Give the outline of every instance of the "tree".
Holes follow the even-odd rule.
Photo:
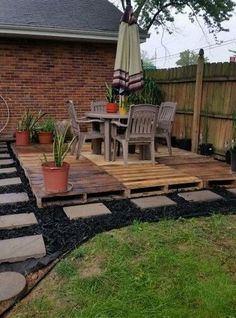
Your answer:
[[[215,34],[220,31],[229,31],[222,26],[222,22],[230,19],[235,6],[234,0],[198,0],[200,1],[192,0],[124,0],[120,0],[124,10],[127,4],[133,5],[135,15],[138,19],[140,26],[148,32],[152,25],[156,28],[161,26],[165,29],[171,32],[170,24],[174,21],[174,16],[179,13],[183,14],[186,13],[191,21],[192,22],[200,17],[202,17],[210,32]]]
[[[199,55],[193,51],[187,50],[185,50],[179,54],[179,60],[177,60],[176,65],[181,66],[186,66],[190,65],[197,64]],[[208,62],[208,58],[206,57],[204,57],[204,61],[207,62]]]
[[[229,50],[229,52],[231,52],[235,54],[236,56],[236,51],[232,50]]]
[[[152,70],[156,69],[156,67],[154,63],[153,62],[153,58],[151,58],[149,57],[147,52],[143,50],[142,49],[141,56],[143,67],[144,70]]]

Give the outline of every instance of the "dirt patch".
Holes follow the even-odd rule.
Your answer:
[[[90,259],[84,259],[81,263],[80,261],[79,269],[79,273],[81,278],[90,278],[100,276],[103,272],[102,268],[102,264],[104,261],[104,256],[100,255],[97,255]]]

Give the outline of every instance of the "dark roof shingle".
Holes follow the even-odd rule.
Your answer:
[[[116,32],[118,31],[121,12],[107,0],[0,0],[0,26],[9,26],[17,27],[15,26],[44,28],[63,29],[72,30],[95,31],[101,31]]]

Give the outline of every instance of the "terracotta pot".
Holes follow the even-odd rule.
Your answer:
[[[29,145],[30,143],[30,132],[28,131],[16,131],[16,145],[18,146],[22,146]]]
[[[118,110],[118,105],[115,103],[107,103],[106,108],[107,113],[116,113]]]
[[[48,144],[52,143],[53,139],[53,133],[51,132],[39,132],[38,135],[39,139],[39,143],[42,144]]]
[[[43,175],[44,179],[44,188],[45,192],[50,193],[60,193],[67,192],[68,187],[68,183],[69,169],[70,165],[68,163],[64,162],[62,166],[63,167],[57,167],[54,162],[50,162],[42,164]]]

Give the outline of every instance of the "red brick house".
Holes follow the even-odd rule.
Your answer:
[[[107,0],[1,0],[0,5],[0,94],[7,100],[10,110],[10,121],[3,133],[10,135],[14,133],[17,122],[24,110],[28,108],[32,110],[43,110],[58,119],[68,118],[65,107],[65,101],[72,98],[78,105],[77,111],[82,115],[90,106],[90,101],[98,99],[104,99],[104,82],[111,81],[113,70],[118,29],[121,12]]]

